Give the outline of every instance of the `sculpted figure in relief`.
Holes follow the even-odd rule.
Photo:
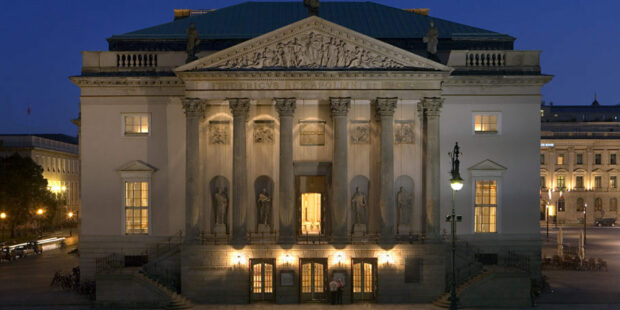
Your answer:
[[[216,208],[216,224],[224,224],[225,220],[225,216],[227,211],[228,205],[228,198],[225,189],[222,189],[218,188],[215,194],[214,193]]]
[[[408,213],[410,202],[410,196],[408,192],[401,186],[397,194],[396,201],[397,199],[397,204],[399,215],[399,224],[404,224],[404,225],[408,224]]]
[[[259,224],[269,225],[269,218],[271,210],[271,198],[270,198],[266,188],[264,188],[258,196],[257,202],[259,218]]]
[[[367,124],[358,124],[360,125],[355,125],[352,129],[351,136],[351,140],[352,144],[365,144],[369,143],[369,125]]]
[[[356,187],[356,191],[353,196],[351,200],[352,209],[354,216],[354,220],[355,218],[354,224],[365,224],[365,220],[364,220],[366,212],[366,199],[365,194],[359,191],[359,187]]]
[[[396,144],[412,144],[414,143],[414,139],[413,122],[404,122],[406,123],[402,123],[396,124],[395,136],[395,140]]]

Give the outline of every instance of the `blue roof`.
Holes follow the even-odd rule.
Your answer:
[[[109,39],[186,39],[185,32],[191,22],[194,22],[201,39],[249,39],[269,32],[308,17],[308,11],[301,0],[293,2],[247,2],[220,9],[200,15],[196,15],[159,25],[119,35],[114,35]],[[422,15],[372,2],[322,2],[319,11],[319,17],[353,30],[375,38],[387,39],[420,38],[424,36],[428,29],[430,20],[434,20],[439,32],[439,38],[471,37],[480,38],[488,38],[512,41],[514,37],[433,17]]]

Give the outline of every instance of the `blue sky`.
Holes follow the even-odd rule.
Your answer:
[[[69,75],[79,75],[81,63],[80,50],[107,50],[107,37],[171,21],[174,8],[219,8],[242,2],[238,0],[229,1],[215,0],[190,1],[186,0],[79,1],[75,0],[37,1],[3,1],[0,13],[0,112],[0,133],[61,133],[77,135],[77,128],[69,121],[78,115],[79,89],[68,80]],[[516,1],[494,0],[421,0],[415,1],[393,0],[374,0],[386,5],[402,8],[430,8],[430,15],[511,35],[517,38],[514,48],[526,50],[542,50],[543,73],[555,75],[553,81],[543,88],[543,100],[565,105],[588,104],[592,102],[594,92],[598,93],[599,103],[606,105],[620,104],[620,23],[617,13],[620,9],[620,0],[524,0]],[[29,105],[32,111],[29,117],[26,112]]]

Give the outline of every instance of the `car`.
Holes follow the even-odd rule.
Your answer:
[[[616,220],[616,218],[602,218],[600,219],[596,219],[595,221],[595,225],[599,227],[606,226],[611,226],[611,227],[615,226]]]

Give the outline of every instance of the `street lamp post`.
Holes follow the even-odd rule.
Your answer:
[[[452,310],[457,309],[458,298],[456,292],[456,264],[455,260],[456,252],[456,227],[457,217],[455,211],[455,192],[461,190],[463,186],[463,180],[460,175],[459,170],[460,161],[459,160],[459,147],[457,142],[454,147],[453,152],[448,154],[451,156],[451,162],[452,166],[450,184],[452,191],[452,205],[451,214],[449,217],[451,224],[451,242],[452,247],[451,251],[452,261],[452,277],[451,281],[450,304],[450,309]]]
[[[549,204],[547,201],[546,208],[546,233],[547,241],[549,241],[549,216],[550,218],[549,211]]]
[[[39,208],[36,212],[36,213],[38,216],[38,222],[40,234],[40,238],[44,237],[43,236],[43,228],[42,221],[43,215],[45,212],[45,210],[41,208]]]
[[[586,230],[587,216],[587,212],[586,214],[587,208],[587,203],[585,203],[583,212],[584,216],[583,224],[584,224],[583,229],[583,233],[584,237],[583,240],[584,246],[586,243],[586,236],[587,228]]]
[[[0,222],[1,220],[0,226],[2,226],[2,241],[6,240],[5,239],[5,221],[7,216],[5,212],[1,212],[0,215]]]

